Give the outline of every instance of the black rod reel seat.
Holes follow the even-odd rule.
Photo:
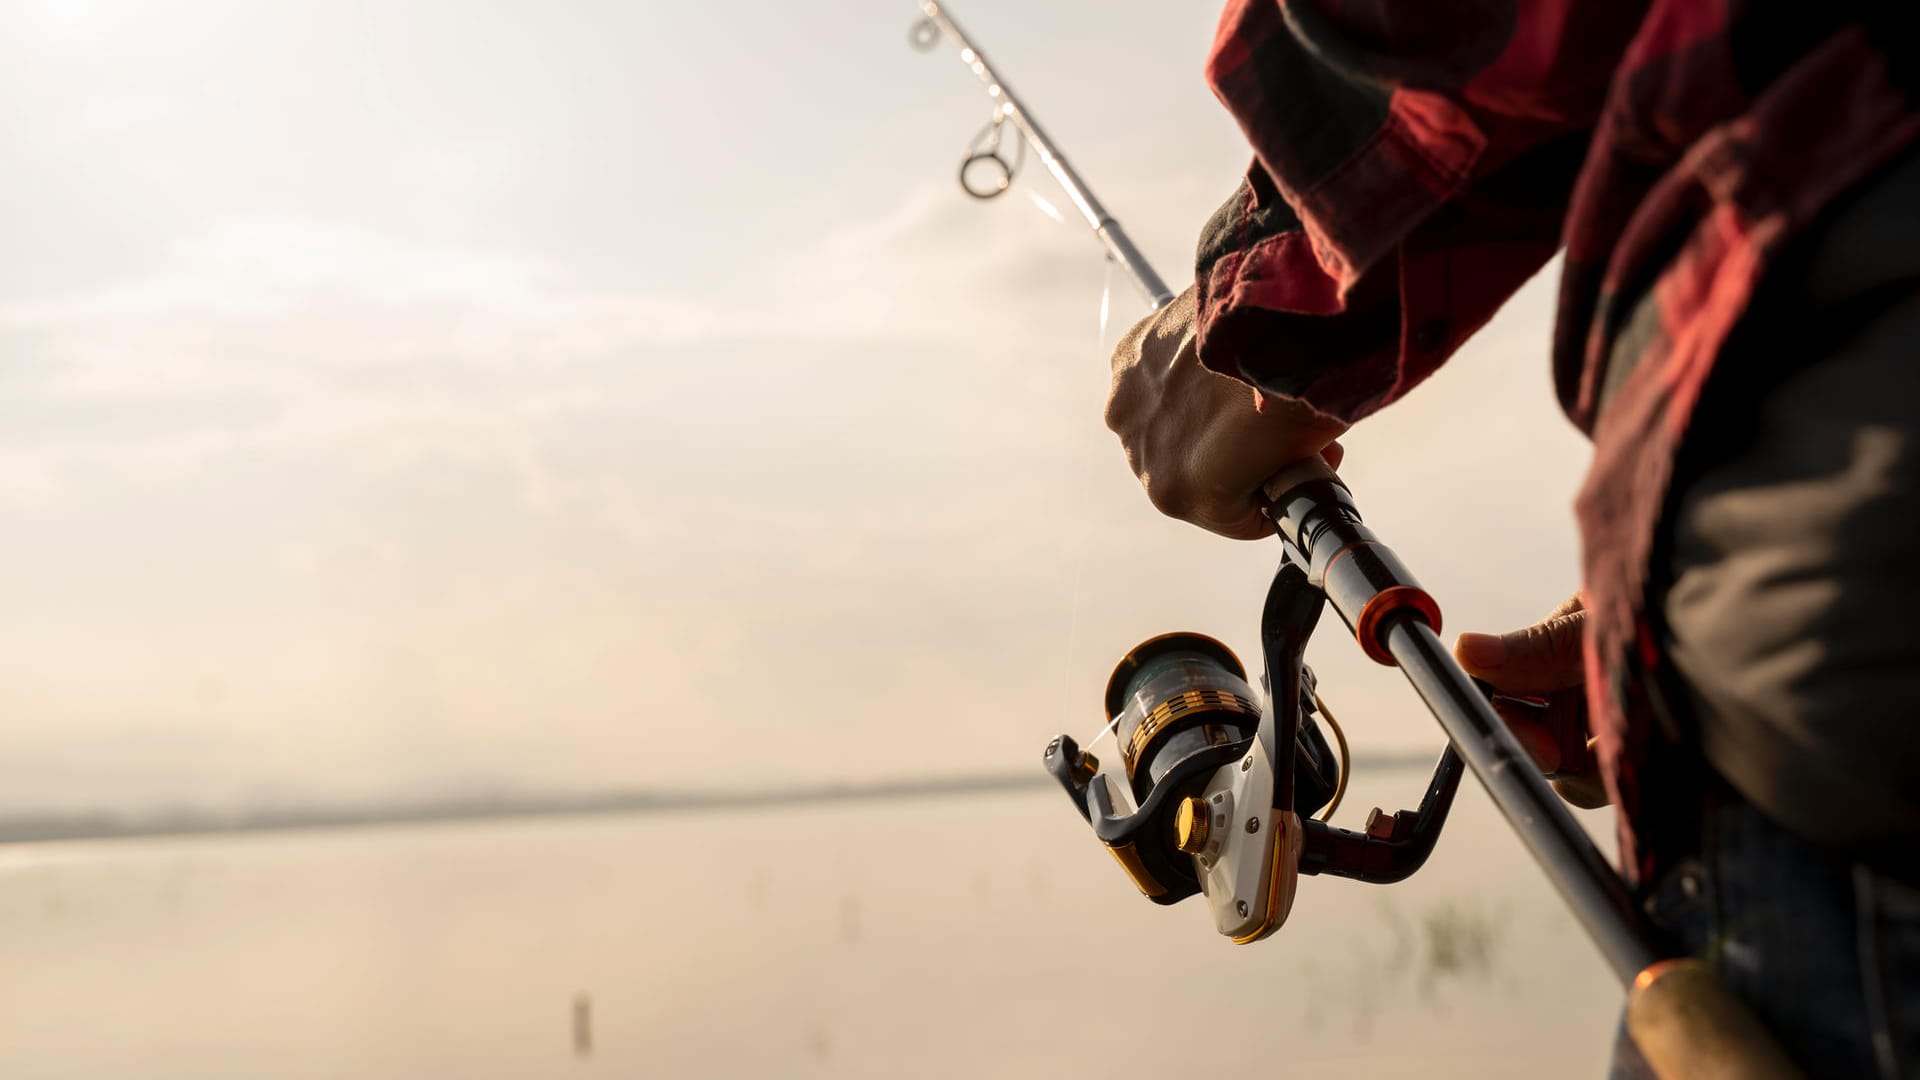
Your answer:
[[[1259,705],[1239,661],[1226,646],[1201,634],[1173,633],[1147,640],[1122,658],[1107,686],[1106,708],[1119,752],[1103,762],[1063,734],[1047,745],[1043,762],[1139,890],[1157,903],[1170,904],[1198,893],[1205,895],[1218,932],[1241,944],[1261,939],[1285,923],[1300,875],[1328,874],[1376,883],[1400,882],[1422,867],[1435,846],[1463,775],[1463,762],[1450,746],[1443,752],[1417,809],[1387,813],[1376,809],[1361,832],[1314,818],[1336,801],[1336,763],[1321,726],[1327,719],[1303,653],[1328,599],[1332,599],[1370,656],[1388,663],[1383,637],[1388,623],[1414,617],[1437,629],[1438,608],[1385,547],[1364,530],[1340,481],[1317,458],[1276,478],[1272,511],[1282,539],[1282,558],[1267,595],[1260,628],[1265,671]]]

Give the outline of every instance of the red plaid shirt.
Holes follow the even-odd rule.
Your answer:
[[[1560,248],[1566,253],[1552,359],[1564,411],[1595,442],[1594,462],[1577,504],[1583,534],[1589,700],[1609,789],[1622,812],[1622,862],[1629,873],[1644,873],[1659,841],[1647,828],[1663,801],[1648,685],[1660,659],[1644,613],[1650,549],[1678,444],[1705,379],[1773,257],[1830,202],[1920,134],[1909,74],[1879,47],[1912,38],[1896,6],[1773,4],[1723,0],[1232,0],[1225,11],[1206,74],[1251,141],[1257,159],[1240,191],[1210,221],[1198,252],[1199,355],[1208,366],[1351,423],[1394,401],[1430,375]],[[1623,325],[1648,295],[1659,325]]]

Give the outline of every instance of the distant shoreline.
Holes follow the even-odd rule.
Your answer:
[[[0,818],[0,844],[348,829],[390,825],[695,811],[829,802],[992,794],[1055,787],[1053,780],[1036,769],[1004,773],[894,779],[738,790],[606,792],[586,795],[455,796],[410,803],[315,805],[293,808],[266,808],[228,812],[184,810],[135,815],[106,813],[20,814]],[[1371,770],[1395,770],[1432,765],[1438,751],[1356,755],[1354,767]]]

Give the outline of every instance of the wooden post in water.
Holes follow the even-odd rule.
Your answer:
[[[572,1002],[571,1019],[572,1044],[575,1056],[581,1058],[591,1057],[593,1047],[592,1018],[592,1003],[589,994],[582,992],[576,994]]]

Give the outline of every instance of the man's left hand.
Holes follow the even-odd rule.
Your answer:
[[[1544,709],[1523,709],[1496,698],[1495,709],[1564,800],[1581,808],[1597,808],[1608,803],[1588,723],[1583,648],[1587,614],[1578,593],[1537,624],[1501,635],[1463,633],[1456,644],[1455,654],[1464,669],[1507,695],[1525,695],[1546,701]]]

